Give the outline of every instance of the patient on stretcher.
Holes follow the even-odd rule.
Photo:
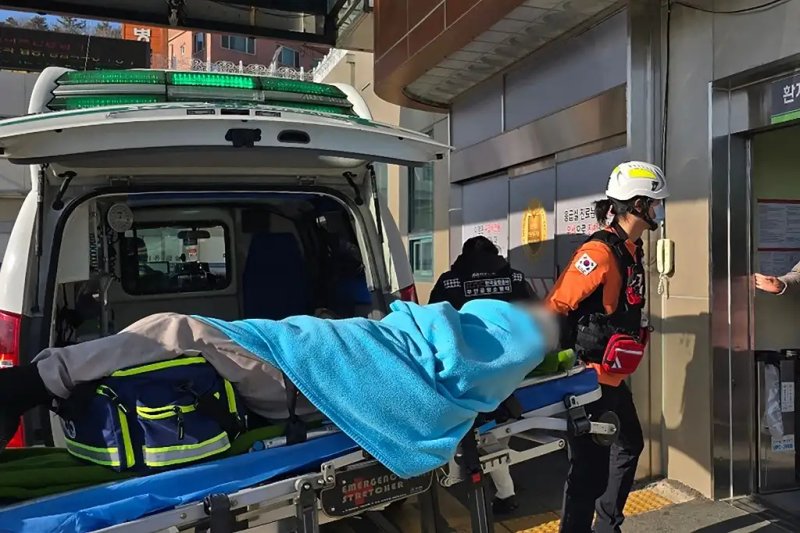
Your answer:
[[[255,319],[229,322],[206,317],[171,314],[151,315],[115,335],[70,347],[45,349],[30,365],[0,371],[0,450],[10,440],[22,412],[68,398],[89,383],[94,389],[96,382],[124,369],[186,357],[204,358],[226,382],[232,383],[247,409],[266,420],[287,420],[286,382],[299,389],[296,413],[301,418],[320,412],[365,450],[400,477],[413,477],[445,464],[455,453],[459,442],[472,427],[478,413],[493,412],[558,343],[557,322],[540,307],[517,307],[504,302],[484,300],[469,303],[459,312],[446,303],[427,306],[395,301],[388,316],[379,321],[364,319],[329,320],[306,316],[277,321]],[[155,419],[173,414],[144,409],[145,415]],[[179,417],[189,413],[176,408]]]

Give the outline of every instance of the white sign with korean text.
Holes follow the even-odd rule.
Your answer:
[[[136,37],[137,41],[146,42],[151,42],[151,30],[148,28],[134,28],[133,32],[135,37]]]
[[[785,381],[781,383],[781,411],[785,413],[790,412],[794,412],[795,408],[795,389],[794,382],[785,382]]]
[[[759,226],[757,247],[761,249],[766,248],[800,248],[800,202],[758,201],[758,220]]]
[[[780,438],[772,438],[772,451],[776,453],[789,453],[794,452],[795,448],[795,442],[794,435],[785,435]]]

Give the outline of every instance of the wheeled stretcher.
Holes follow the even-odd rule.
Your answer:
[[[359,514],[373,521],[373,531],[398,531],[378,512],[395,502],[417,495],[422,496],[423,531],[437,531],[435,502],[427,497],[436,482],[446,488],[466,481],[469,485],[473,532],[492,532],[491,510],[484,488],[484,475],[503,466],[517,464],[565,448],[565,433],[590,434],[601,443],[611,443],[617,431],[618,421],[610,414],[596,421],[587,419],[583,406],[600,398],[601,392],[595,372],[580,365],[565,373],[527,379],[513,395],[520,412],[502,423],[483,416],[463,441],[456,456],[443,469],[411,479],[400,479],[368,455],[343,433],[327,430],[310,432],[306,442],[289,446],[269,443],[260,451],[144,477],[97,486],[0,509],[0,531],[96,531],[113,532],[208,531],[222,533],[251,529],[267,532],[317,533],[321,524]],[[526,439],[531,446],[523,452],[509,448],[510,437]]]

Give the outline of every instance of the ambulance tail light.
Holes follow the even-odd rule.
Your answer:
[[[20,364],[19,343],[21,316],[1,311],[0,312],[0,371]],[[15,448],[24,447],[25,444],[24,431],[21,423],[19,429],[8,445],[9,448]]]
[[[415,285],[413,284],[409,286],[401,289],[400,288],[399,294],[400,300],[405,301],[411,302],[418,303],[418,297]]]

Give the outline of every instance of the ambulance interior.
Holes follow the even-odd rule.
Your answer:
[[[369,283],[354,218],[343,204],[327,195],[274,193],[235,197],[202,195],[154,195],[105,197],[85,203],[74,211],[65,226],[58,267],[55,315],[52,345],[63,346],[112,334],[149,315],[162,312],[205,315],[230,320],[245,318],[283,319],[292,315],[313,315],[317,309],[327,309],[337,317],[367,316],[376,308]]]

